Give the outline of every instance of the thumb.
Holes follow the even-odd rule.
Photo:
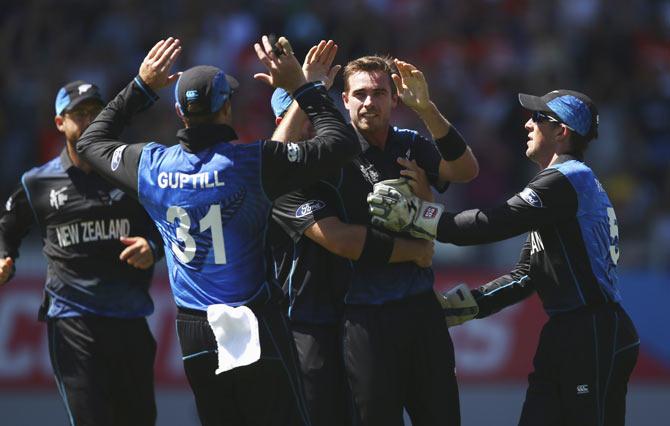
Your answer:
[[[253,78],[257,80],[261,81],[271,86],[273,85],[272,78],[270,75],[262,73],[256,73],[258,74],[254,74]]]
[[[182,74],[182,72],[178,72],[171,75],[167,78],[167,83],[170,84],[171,84],[175,82],[179,79]]]

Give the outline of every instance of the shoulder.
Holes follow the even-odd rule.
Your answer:
[[[22,181],[51,177],[58,175],[64,175],[65,173],[59,155],[43,165],[32,168],[25,172],[22,176]]]
[[[571,184],[578,190],[582,188],[586,185],[591,185],[596,181],[595,176],[591,168],[581,161],[575,160],[570,160],[550,166],[547,170],[554,170],[558,172],[570,181]]]

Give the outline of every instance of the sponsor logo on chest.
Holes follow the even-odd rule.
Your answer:
[[[68,198],[67,194],[64,193],[67,189],[67,185],[57,190],[51,189],[49,197],[50,205],[57,210],[67,202]]]

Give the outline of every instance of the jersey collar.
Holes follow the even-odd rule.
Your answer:
[[[180,129],[177,133],[177,139],[184,150],[190,153],[194,153],[202,150],[221,142],[230,142],[239,138],[233,128],[224,124],[203,124],[193,127]]]
[[[64,171],[68,171],[71,167],[75,167],[68,153],[67,146],[61,151],[60,155],[60,159],[61,165]]]

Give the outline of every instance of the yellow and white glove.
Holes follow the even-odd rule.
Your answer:
[[[444,311],[445,317],[448,327],[459,325],[473,319],[479,312],[479,307],[470,290],[466,284],[460,284],[447,291],[439,293],[435,292]]]
[[[399,232],[407,232],[414,237],[430,240],[436,239],[437,228],[441,214],[444,210],[444,205],[437,203],[432,203],[424,201],[414,195],[408,183],[408,178],[402,178],[386,180],[376,183],[373,188],[373,192],[368,194],[367,200],[373,224],[382,226],[392,231]]]

